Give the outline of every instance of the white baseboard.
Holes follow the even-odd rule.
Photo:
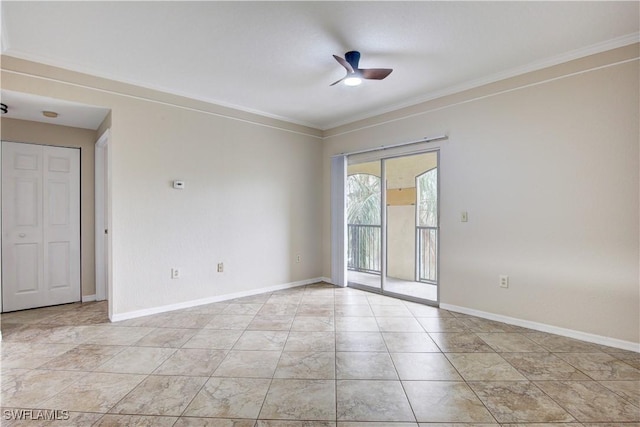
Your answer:
[[[631,351],[640,352],[640,343],[632,342],[599,335],[568,329],[546,324],[500,315],[459,306],[441,303],[439,308],[451,311],[474,316],[482,318],[501,322],[530,329],[543,332],[559,335],[584,341],[607,346]]]
[[[303,286],[323,281],[323,278],[313,278],[300,281],[260,288],[257,289],[210,297],[173,304],[122,313],[113,314],[110,318],[111,322],[115,322],[125,320],[182,309],[239,298],[270,292]]]
[[[91,295],[83,295],[81,298],[81,302],[89,302],[96,301],[97,299],[95,294]]]

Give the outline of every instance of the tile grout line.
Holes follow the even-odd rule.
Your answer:
[[[405,385],[401,377],[395,362],[392,357],[387,343],[382,332],[380,332],[384,345],[387,350],[387,354],[390,359],[396,373],[399,382],[404,394],[406,400],[413,415],[416,425],[419,425],[419,421],[408,394],[406,390]],[[374,312],[374,317],[379,330],[381,325],[379,325],[377,317]],[[416,319],[413,317],[413,313],[411,313],[413,318]]]

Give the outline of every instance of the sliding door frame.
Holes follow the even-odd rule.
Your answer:
[[[380,264],[381,268],[380,281],[380,288],[374,288],[348,281],[347,263],[346,258],[348,242],[345,235],[344,246],[342,250],[344,271],[345,269],[344,285],[358,289],[419,303],[438,307],[440,300],[440,237],[441,233],[440,228],[440,147],[433,147],[406,153],[384,156],[382,150],[378,159],[366,160],[362,162],[379,161],[381,166],[381,201],[380,205],[381,233]],[[436,157],[437,189],[437,223],[436,246],[437,250],[436,259],[436,297],[435,301],[389,291],[385,290],[388,260],[387,259],[387,184],[386,161],[392,159],[429,153],[434,153]],[[344,176],[342,192],[342,203],[337,205],[343,208],[342,220],[344,221],[342,227],[346,230],[346,180],[348,159],[349,155],[345,156]],[[414,230],[417,223],[417,205],[415,206],[416,221],[414,225]],[[417,250],[417,236],[413,236],[416,240],[416,252]]]

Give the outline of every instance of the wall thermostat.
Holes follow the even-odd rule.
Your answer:
[[[185,185],[184,181],[176,180],[174,180],[173,183],[173,188],[176,189],[184,189]]]

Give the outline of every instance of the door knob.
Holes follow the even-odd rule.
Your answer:
[[[26,234],[24,233],[19,233],[19,237],[22,238],[26,237]]]

